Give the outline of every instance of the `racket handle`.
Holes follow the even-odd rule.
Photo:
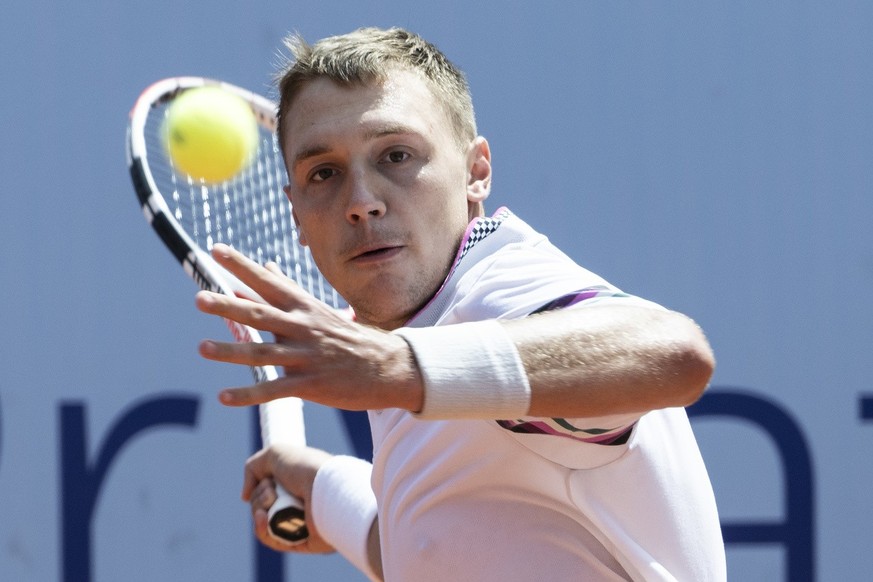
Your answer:
[[[270,535],[285,544],[296,545],[302,543],[308,538],[309,532],[305,520],[305,515],[301,501],[287,492],[283,487],[276,485],[277,499],[268,511],[268,520]]]

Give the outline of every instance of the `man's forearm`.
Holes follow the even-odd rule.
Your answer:
[[[531,386],[530,416],[589,417],[640,412],[675,406],[686,406],[697,400],[707,385],[714,369],[714,358],[706,338],[695,323],[683,315],[674,312],[643,307],[610,305],[586,307],[547,313],[505,323],[505,328],[517,347]]]

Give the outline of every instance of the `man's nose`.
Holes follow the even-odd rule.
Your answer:
[[[346,212],[347,218],[351,223],[355,223],[372,218],[377,218],[384,215],[387,209],[385,202],[375,189],[372,178],[363,170],[356,170],[349,173],[348,182],[348,203]]]

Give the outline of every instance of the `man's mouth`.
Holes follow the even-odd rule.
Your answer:
[[[363,248],[356,251],[352,258],[353,261],[362,262],[374,261],[392,257],[399,253],[403,246],[388,245],[383,246],[375,246],[367,248]]]

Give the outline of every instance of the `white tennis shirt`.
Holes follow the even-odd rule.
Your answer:
[[[419,582],[525,580],[639,580],[718,581],[726,579],[724,548],[712,488],[685,411],[680,408],[653,411],[644,415],[578,419],[424,420],[398,408],[369,412],[375,452],[371,480],[378,506],[385,580]],[[475,220],[468,230],[451,275],[432,301],[407,324],[410,328],[488,319],[522,317],[543,308],[584,308],[608,302],[631,302],[659,307],[627,295],[575,263],[505,208],[491,218]]]

